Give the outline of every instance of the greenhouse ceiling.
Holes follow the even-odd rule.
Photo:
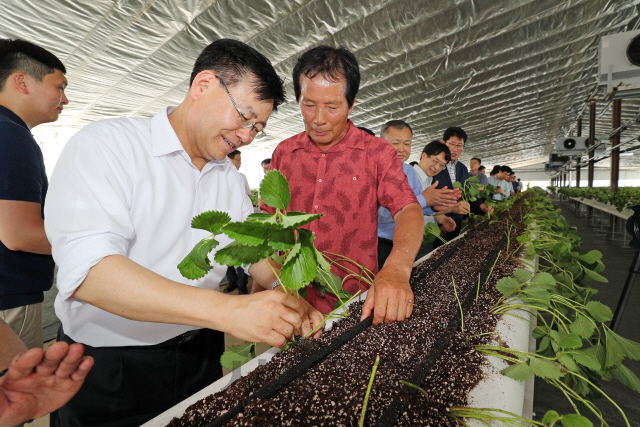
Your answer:
[[[470,134],[463,160],[479,155],[485,164],[509,164],[517,168],[547,161],[556,137],[566,135],[590,94],[599,98],[596,134],[611,130],[611,105],[603,100],[604,91],[595,86],[600,36],[639,28],[640,0],[439,0],[334,1],[328,0],[154,0],[138,1],[116,0],[2,0],[0,7],[0,37],[28,39],[54,52],[67,67],[69,105],[57,122],[37,127],[36,137],[44,143],[64,143],[71,134],[92,121],[119,116],[154,116],[163,106],[179,104],[185,96],[192,64],[203,47],[220,37],[242,40],[266,55],[287,83],[288,102],[269,120],[267,138],[253,143],[251,147],[271,150],[283,139],[304,130],[289,77],[297,57],[304,51],[319,44],[343,45],[354,52],[360,62],[362,81],[351,120],[378,133],[382,124],[391,119],[405,119],[415,129],[412,158],[416,158],[426,142],[440,137],[447,126],[461,126]],[[623,100],[623,122],[632,119],[640,110],[640,101]],[[640,164],[640,154],[621,158],[621,168],[637,168]],[[638,124],[623,134],[623,142],[640,133]],[[583,134],[587,133],[586,113]]]

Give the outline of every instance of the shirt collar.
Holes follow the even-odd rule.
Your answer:
[[[356,149],[365,150],[365,145],[368,140],[375,137],[357,128],[349,118],[348,121],[349,129],[346,135],[337,144],[330,148],[327,152],[338,152],[345,151],[345,149]],[[320,152],[321,150],[314,145],[306,131],[301,134],[302,137],[297,139],[292,147],[292,151],[298,149],[305,149],[305,151],[315,151]]]
[[[456,167],[456,166],[459,161],[460,160],[455,160],[453,163],[449,162],[447,164],[448,167]]]
[[[30,132],[30,130],[26,123],[16,114],[11,110],[1,105],[0,106],[0,116],[3,116],[9,120],[20,126],[25,128],[26,130]]]
[[[176,108],[170,106],[163,109],[152,118],[152,148],[154,157],[165,155],[178,151],[184,151],[184,148],[181,143],[169,121],[168,114]]]
[[[414,164],[414,169],[416,172],[421,181],[427,181],[428,177],[428,176],[417,163],[415,166]]]

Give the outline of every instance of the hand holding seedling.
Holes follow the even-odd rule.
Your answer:
[[[468,202],[460,201],[455,206],[451,208],[451,212],[454,213],[465,215],[469,213],[470,211],[470,205]]]
[[[460,190],[456,189],[450,190],[446,186],[441,189],[437,189],[438,181],[435,181],[433,184],[423,191],[423,195],[426,201],[427,206],[437,206],[446,208],[453,206],[460,197]]]
[[[301,325],[302,336],[307,337],[311,332],[317,328],[312,337],[315,338],[320,338],[322,332],[322,328],[318,328],[324,319],[323,315],[304,299],[299,299],[303,311]],[[284,289],[280,286],[277,286],[274,291],[284,293]]]
[[[455,221],[451,218],[444,215],[437,215],[435,218],[437,223],[441,225],[440,229],[442,234],[443,234],[454,231],[456,227],[456,225]]]

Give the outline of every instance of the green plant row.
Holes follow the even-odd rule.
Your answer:
[[[526,320],[525,313],[533,314],[538,320],[532,337],[540,340],[535,354],[502,346],[501,339],[497,345],[475,345],[478,352],[507,360],[511,365],[502,371],[505,375],[524,382],[534,374],[560,389],[572,405],[577,417],[562,418],[563,425],[588,426],[592,424],[581,415],[592,412],[604,426],[608,426],[596,404],[597,399],[608,399],[620,412],[628,427],[629,422],[621,409],[598,387],[601,382],[616,379],[636,392],[640,392],[640,379],[622,363],[625,359],[640,360],[640,344],[614,333],[605,323],[611,320],[612,314],[610,307],[592,299],[597,292],[588,282],[608,282],[601,274],[605,267],[601,260],[603,254],[596,250],[586,252],[580,249],[580,239],[576,233],[577,229],[569,224],[540,188],[526,191],[529,195],[525,201],[527,208],[522,218],[527,226],[526,232],[516,238],[518,248],[511,251],[511,257],[526,245],[527,249],[523,262],[535,270],[517,269],[512,276],[500,279],[495,287],[503,296],[491,310],[495,314],[512,315]],[[540,266],[532,265],[536,255],[540,257]],[[468,417],[473,417],[472,413],[464,413]],[[511,233],[512,228],[508,226],[507,233]]]
[[[620,187],[618,192],[613,192],[607,187],[580,188],[562,187],[558,189],[559,193],[567,197],[576,198],[582,200],[595,200],[601,203],[613,205],[619,211],[635,205],[640,204],[640,187]]]

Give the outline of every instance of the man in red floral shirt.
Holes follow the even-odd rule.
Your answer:
[[[294,91],[302,113],[305,131],[280,143],[273,154],[270,167],[281,171],[289,182],[292,197],[288,210],[325,214],[308,226],[315,236],[315,244],[318,249],[347,257],[377,274],[364,304],[362,317],[366,319],[374,310],[374,323],[400,321],[410,316],[413,308],[413,294],[408,284],[413,262],[421,243],[423,223],[422,211],[408,182],[393,147],[383,139],[372,136],[357,128],[348,118],[352,111],[360,80],[357,59],[348,49],[320,46],[303,53],[293,70]],[[378,273],[377,256],[377,214],[379,205],[389,209],[396,223],[393,239],[393,249],[382,270]],[[328,292],[323,296],[318,289],[308,286],[306,300],[323,313],[331,311],[337,298]],[[352,278],[345,282],[344,288],[351,293],[357,292],[359,280]],[[334,266],[333,272],[344,278],[348,273]]]

